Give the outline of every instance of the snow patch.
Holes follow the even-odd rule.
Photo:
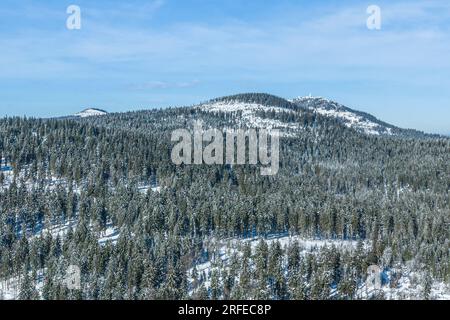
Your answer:
[[[235,124],[239,127],[246,127],[258,129],[265,129],[269,131],[276,129],[284,130],[281,135],[284,136],[292,136],[294,130],[298,130],[299,126],[295,123],[290,123],[279,121],[281,120],[260,117],[255,113],[262,111],[266,112],[285,113],[294,113],[297,111],[279,107],[269,106],[253,103],[246,103],[238,101],[224,101],[220,102],[216,102],[205,104],[199,106],[200,110],[207,112],[218,113],[226,113],[240,115],[235,117]]]
[[[304,255],[308,253],[314,252],[323,247],[330,247],[334,245],[337,248],[343,250],[355,250],[359,241],[348,240],[314,239],[308,239],[298,236],[291,236],[283,234],[278,235],[273,235],[266,238],[253,237],[246,239],[235,239],[235,238],[217,241],[218,240],[212,239],[209,243],[211,247],[215,248],[207,261],[201,261],[187,271],[187,275],[190,286],[190,293],[194,293],[194,284],[195,280],[192,276],[195,267],[198,274],[202,276],[207,280],[203,283],[208,290],[212,271],[219,265],[225,266],[225,269],[228,269],[228,265],[232,256],[237,254],[240,258],[243,254],[241,250],[243,245],[249,243],[253,254],[261,239],[265,241],[269,247],[271,245],[275,242],[279,242],[282,248],[287,247],[294,242],[298,242],[302,254]]]
[[[307,97],[300,97],[293,100],[292,102],[304,105],[310,110],[324,116],[341,120],[346,127],[352,128],[370,135],[393,135],[392,128],[387,127],[368,119],[363,116],[349,110],[343,106],[326,98],[309,96]]]
[[[97,116],[102,116],[107,114],[107,112],[103,110],[93,108],[89,108],[75,114],[76,117],[80,117],[83,118]]]

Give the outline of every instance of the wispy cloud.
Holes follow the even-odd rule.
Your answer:
[[[73,71],[71,65],[96,68],[109,63],[129,63],[129,70],[138,65],[147,69],[189,71],[210,68],[214,70],[240,68],[259,70],[284,69],[307,65],[330,66],[406,67],[412,64],[418,67],[450,67],[450,60],[444,58],[450,50],[450,34],[438,26],[417,23],[432,15],[429,10],[439,8],[437,2],[423,3],[405,3],[382,7],[386,26],[378,34],[365,29],[366,14],[363,6],[345,8],[324,16],[312,17],[308,20],[286,24],[279,21],[269,21],[256,25],[241,24],[219,25],[212,23],[208,25],[199,25],[194,22],[181,25],[174,23],[164,29],[143,28],[139,26],[126,26],[100,22],[84,25],[84,29],[78,34],[63,30],[51,35],[47,32],[31,31],[20,37],[2,37],[0,44],[2,48],[7,48],[0,56],[5,63],[4,68],[6,75],[33,76],[34,70],[42,70],[46,65],[53,69],[55,64],[67,66],[69,71]],[[142,10],[130,10],[125,7],[96,12],[90,8],[92,16],[114,17],[118,15],[139,15]],[[152,1],[146,11],[154,12],[164,5],[163,0]],[[395,16],[405,25],[408,20],[408,13],[411,13],[410,25],[398,30],[395,26]],[[13,60],[15,65],[24,65],[22,72],[10,71]],[[442,10],[448,10],[448,4],[442,4]]]
[[[65,11],[58,8],[45,8],[39,24],[18,25],[14,28],[0,29],[0,81],[27,80],[70,82],[81,80],[91,83],[95,81],[116,90],[120,88],[130,95],[130,86],[141,99],[147,101],[146,93],[154,94],[159,91],[163,94],[175,89],[190,88],[194,96],[212,96],[230,91],[273,89],[287,93],[283,86],[301,83],[314,84],[321,83],[332,91],[343,87],[343,83],[361,84],[386,90],[399,86],[399,93],[416,92],[418,88],[426,88],[429,92],[448,91],[450,84],[450,61],[448,57],[450,50],[450,3],[436,0],[398,1],[377,1],[381,7],[383,23],[381,31],[371,31],[366,28],[366,5],[352,1],[350,5],[327,2],[305,8],[295,2],[289,12],[260,19],[231,18],[218,20],[205,18],[201,22],[195,19],[171,19],[171,10],[178,9],[169,1],[134,1],[111,5],[101,0],[98,5],[81,1],[83,26],[81,31],[69,31],[64,28]],[[14,22],[18,16],[5,12],[6,20]],[[37,4],[25,11],[27,16],[36,10]],[[164,23],[155,23],[161,15],[166,15]]]
[[[158,89],[168,89],[191,88],[198,85],[201,82],[197,80],[192,80],[194,81],[181,82],[177,82],[157,81],[152,81],[137,85],[133,85],[132,88],[137,90]]]

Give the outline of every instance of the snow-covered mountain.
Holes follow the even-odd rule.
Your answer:
[[[313,111],[328,117],[336,118],[348,127],[353,128],[364,133],[374,135],[394,135],[397,128],[394,126],[381,121],[369,114],[351,109],[333,101],[324,98],[307,96],[309,97],[300,97],[291,101],[299,106]]]
[[[2,256],[13,257],[0,274],[0,299],[54,299],[77,298],[60,283],[69,266],[87,266],[82,273],[80,294],[83,299],[250,299],[450,299],[450,291],[446,261],[450,261],[445,223],[448,217],[448,154],[450,139],[413,138],[415,131],[396,128],[373,117],[322,98],[301,98],[290,101],[269,94],[250,93],[220,98],[189,107],[154,109],[108,114],[100,109],[88,109],[75,115],[53,119],[0,119],[0,131],[3,138],[0,153],[0,209],[0,234],[6,234],[9,245],[1,247]],[[224,133],[241,128],[279,129],[284,138],[280,142],[278,175],[263,178],[257,171],[263,163],[255,165],[176,165],[172,158],[174,148],[173,131],[180,129],[191,131],[199,120],[203,129],[216,128]],[[366,285],[368,263],[378,264],[381,288],[375,290]],[[136,274],[127,272],[130,265],[137,266]],[[96,268],[98,258],[107,262]],[[155,282],[147,280],[157,274]],[[236,156],[235,144],[230,148]],[[24,134],[17,140],[17,131]]]
[[[363,133],[371,135],[398,136],[412,136],[419,137],[428,135],[419,131],[411,129],[403,129],[387,123],[378,119],[373,115],[360,111],[349,108],[343,105],[325,98],[308,96],[306,97],[299,97],[291,100],[291,102],[302,108],[312,111],[324,116],[336,119],[348,127]]]
[[[287,100],[272,95],[259,93],[247,93],[215,99],[200,105],[199,108],[203,111],[228,114],[228,118],[233,119],[235,124],[241,126],[272,129],[276,128],[282,130],[284,134],[291,135],[296,131],[301,130],[301,126],[297,123],[286,120],[293,118],[285,115],[293,114],[292,115],[303,113],[315,113],[324,117],[336,119],[341,123],[347,127],[368,135],[399,136],[418,137],[427,135],[419,131],[408,129],[402,129],[382,121],[367,113],[351,109],[341,104],[324,98],[316,97],[301,97],[291,100]]]
[[[367,113],[355,110],[325,98],[315,97],[301,97],[290,100],[264,93],[245,93],[214,99],[195,106],[199,111],[216,114],[223,114],[230,125],[240,127],[272,129],[279,129],[283,136],[296,136],[302,129],[302,125],[295,120],[300,115],[317,114],[322,117],[335,119],[343,125],[365,134],[372,135],[414,137],[429,137],[433,136],[416,130],[400,128],[382,121]],[[107,115],[107,111],[95,108],[88,108],[72,116],[78,118],[86,118]]]
[[[95,116],[102,116],[107,114],[108,112],[104,110],[95,108],[87,108],[80,112],[75,114],[74,116],[83,118]]]
[[[218,113],[226,113],[230,123],[238,127],[242,127],[271,130],[279,128],[284,136],[291,135],[299,129],[298,123],[293,122],[289,122],[271,117],[265,117],[260,114],[269,113],[273,115],[277,115],[297,112],[294,110],[285,108],[270,104],[265,104],[256,102],[246,101],[243,99],[231,99],[229,100],[217,100],[206,103],[199,106],[199,109],[205,112]]]

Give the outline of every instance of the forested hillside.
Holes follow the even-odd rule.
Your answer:
[[[449,293],[450,275],[450,197],[450,139],[423,135],[415,137],[364,134],[334,119],[274,96],[257,94],[247,94],[217,99],[198,106],[103,115],[83,118],[47,119],[3,118],[0,123],[0,201],[0,299],[242,299],[346,299],[369,298],[436,298]],[[268,177],[260,176],[258,166],[201,165],[175,166],[170,157],[173,144],[170,140],[172,131],[181,128],[192,128],[194,120],[202,120],[205,128],[270,127],[282,130],[279,174]],[[396,291],[408,279],[409,283],[416,281],[414,290],[397,292],[391,297],[386,290],[367,295],[362,293],[369,265],[379,265],[384,271],[383,287]],[[61,281],[69,265],[78,265],[81,270],[81,290],[68,290]]]

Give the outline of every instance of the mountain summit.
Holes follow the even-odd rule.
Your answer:
[[[95,108],[87,108],[82,111],[78,113],[77,112],[74,116],[82,118],[90,117],[95,116],[102,116],[108,114],[108,112],[104,110]]]
[[[349,108],[337,102],[325,98],[308,96],[288,100],[274,95],[263,93],[245,93],[216,98],[194,106],[196,110],[214,117],[218,116],[217,120],[224,125],[242,127],[273,129],[280,129],[285,136],[295,136],[302,131],[307,123],[311,123],[312,119],[317,119],[317,123],[327,126],[337,122],[340,126],[348,128],[367,135],[402,137],[431,137],[435,136],[411,129],[403,129],[382,121],[370,114]],[[72,116],[78,118],[86,118],[103,116],[109,113],[105,110],[94,108],[88,108]],[[161,110],[166,119],[171,117],[171,110]],[[213,121],[210,125],[217,125]],[[203,117],[199,113],[197,117]]]
[[[201,105],[201,108],[205,111],[227,113],[231,113],[240,112],[239,120],[241,125],[246,123],[258,127],[286,127],[294,129],[292,124],[281,123],[280,121],[275,121],[261,120],[261,112],[301,114],[315,114],[326,118],[333,119],[347,127],[368,135],[419,137],[429,136],[422,132],[410,129],[403,129],[382,121],[370,114],[349,108],[343,105],[325,98],[308,96],[296,98],[292,100],[288,100],[272,95],[264,93],[246,93],[218,98]]]
[[[347,127],[352,128],[360,132],[371,135],[398,136],[419,137],[430,136],[418,130],[400,128],[380,120],[374,116],[365,112],[360,111],[349,108],[343,105],[325,98],[308,96],[294,99],[291,102],[302,108],[312,111],[323,116],[336,119]]]
[[[309,96],[307,97],[300,97],[292,100],[293,103],[301,107],[312,111],[327,117],[335,118],[348,127],[367,134],[376,135],[393,135],[396,127],[394,126],[379,120],[372,115],[359,111],[351,109],[336,102],[320,97],[313,97]]]

